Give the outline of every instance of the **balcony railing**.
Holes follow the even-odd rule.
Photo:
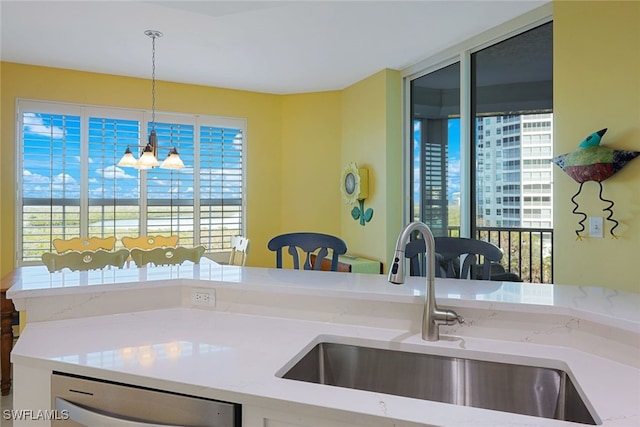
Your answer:
[[[501,262],[506,270],[518,274],[524,282],[537,283],[553,283],[553,230],[545,228],[520,228],[476,227],[475,238],[493,243],[502,249],[504,254]],[[460,235],[459,227],[448,227],[449,236],[456,237]]]

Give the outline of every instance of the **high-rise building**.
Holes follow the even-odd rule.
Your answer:
[[[477,225],[489,227],[553,228],[552,178],[553,114],[540,114],[514,115],[484,117],[477,120],[477,160],[476,169]]]

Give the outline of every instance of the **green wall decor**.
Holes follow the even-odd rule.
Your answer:
[[[354,207],[351,212],[352,217],[356,220],[360,220],[360,225],[364,226],[366,222],[371,221],[373,214],[373,208],[364,209],[364,199],[358,200],[359,203],[359,207]]]
[[[359,205],[353,208],[351,214],[354,220],[359,220],[361,225],[363,226],[372,219],[373,213],[373,208],[364,209],[364,201],[368,196],[368,169],[364,168],[358,168],[355,163],[351,162],[343,168],[340,181],[340,190],[344,200],[348,204],[355,204],[357,201]]]

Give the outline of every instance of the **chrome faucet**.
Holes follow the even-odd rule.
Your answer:
[[[389,282],[396,284],[400,284],[404,283],[404,268],[405,260],[404,254],[406,245],[411,235],[415,231],[419,231],[424,239],[426,248],[426,264],[427,271],[425,301],[423,311],[422,336],[423,340],[430,341],[437,341],[439,338],[439,324],[450,325],[457,323],[463,323],[464,319],[455,312],[451,310],[442,310],[437,307],[435,299],[435,244],[433,234],[427,225],[421,222],[410,222],[400,233],[397,240],[394,257],[388,278]]]

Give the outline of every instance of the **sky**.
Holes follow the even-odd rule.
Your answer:
[[[452,202],[454,193],[460,192],[460,119],[448,119],[447,163],[448,170],[447,173],[448,191],[447,196],[449,202]],[[419,182],[420,158],[420,148],[421,134],[422,130],[420,126],[420,120],[414,123],[414,143],[413,147],[414,153],[414,184]],[[420,190],[419,185],[414,185],[414,199],[419,200],[419,194]]]
[[[133,120],[88,118],[88,149],[81,147],[81,118],[78,116],[23,112],[23,128],[22,189],[24,198],[79,198],[81,191],[81,158],[86,158],[88,163],[88,177],[87,188],[91,199],[131,199],[139,199],[139,178],[141,173],[138,169],[116,166],[128,146],[138,159],[141,149],[139,141],[140,130],[138,121]],[[201,198],[241,197],[242,185],[242,133],[241,129],[222,128],[201,126],[201,143],[203,147],[209,143],[215,145],[222,139],[223,149],[201,150],[199,173],[201,182]],[[180,170],[151,169],[147,171],[149,198],[193,199],[194,183],[194,126],[156,123],[159,141],[159,162],[165,158],[170,147],[176,146],[186,166]],[[220,156],[224,153],[225,164]]]

